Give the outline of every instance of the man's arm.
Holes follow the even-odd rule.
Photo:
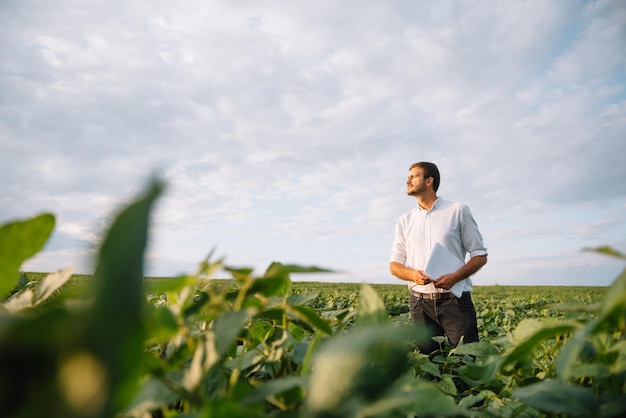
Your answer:
[[[397,262],[390,262],[390,270],[391,274],[398,278],[402,280],[409,281],[415,283],[419,285],[424,285],[429,283],[432,281],[428,275],[422,270],[417,270],[409,268]]]
[[[483,255],[481,256],[474,256],[462,267],[460,269],[453,273],[442,275],[435,283],[435,287],[449,290],[456,283],[474,274],[487,263],[487,255]]]

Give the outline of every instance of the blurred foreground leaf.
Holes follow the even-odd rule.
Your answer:
[[[364,282],[360,287],[357,323],[360,326],[377,325],[389,322],[389,317],[384,303],[372,286]]]
[[[11,297],[6,303],[2,304],[9,312],[16,313],[25,309],[34,307],[47,299],[57,290],[70,279],[72,272],[72,268],[67,268],[61,271],[47,275],[42,281],[38,283],[34,289],[27,289]]]
[[[145,336],[141,315],[145,299],[143,287],[143,262],[149,227],[149,217],[153,204],[164,188],[160,182],[153,181],[145,194],[122,210],[113,223],[100,249],[98,266],[94,275],[95,301],[87,327],[86,344],[88,348],[102,364],[107,373],[105,391],[108,396],[103,416],[112,416],[114,412],[122,410],[130,401],[137,389],[141,358]]]
[[[523,402],[535,408],[552,415],[559,414],[565,414],[569,416],[580,416],[587,417],[598,416],[598,403],[592,389],[567,385],[559,381],[545,381],[521,388],[513,392],[513,397],[520,399]]]
[[[407,355],[412,340],[418,330],[414,327],[400,327],[389,324],[359,328],[355,328],[344,334],[336,336],[322,347],[314,359],[307,402],[308,411],[315,417],[334,417],[357,416],[356,412],[385,394],[400,375],[407,364]],[[352,399],[354,403],[346,403],[345,399]]]
[[[23,262],[36,254],[41,250],[53,231],[55,223],[55,219],[52,214],[46,213],[26,220],[11,222],[0,226],[0,298],[4,298],[7,294],[15,285],[18,279],[19,274],[19,270]]]

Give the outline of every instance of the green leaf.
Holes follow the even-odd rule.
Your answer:
[[[511,337],[513,345],[512,350],[506,355],[502,364],[502,369],[516,362],[528,357],[539,343],[547,339],[571,332],[580,327],[578,323],[574,321],[550,320],[540,320],[532,318],[521,321],[514,331]]]
[[[148,239],[149,217],[152,207],[158,196],[162,193],[163,185],[155,180],[149,187],[145,194],[122,210],[113,223],[99,251],[99,261],[93,280],[96,285],[97,298],[96,309],[100,319],[108,323],[111,315],[114,311],[121,317],[131,320],[138,317],[142,305],[138,302],[143,300],[144,296],[143,284],[144,280],[143,271],[144,253]]]
[[[154,379],[150,379],[144,383],[143,383],[139,391],[129,406],[124,412],[123,416],[150,416],[150,412],[166,406],[174,404],[179,398],[179,396],[161,381]]]
[[[482,390],[477,394],[475,394],[463,397],[459,402],[459,407],[466,409],[468,409],[478,404],[482,404],[487,399],[495,397],[495,394],[491,391],[486,390]]]
[[[287,273],[316,273],[333,272],[333,270],[322,268],[315,266],[303,266],[291,264],[285,265],[281,263],[277,262],[273,262],[268,268],[265,273],[264,277],[268,277],[282,274]]]
[[[251,286],[248,290],[247,294],[260,294],[266,297],[277,296],[284,296],[288,293],[291,286],[291,281],[288,275],[280,275],[268,277],[260,278],[253,281]]]
[[[248,342],[252,345],[257,345],[262,343],[269,337],[274,334],[276,328],[270,321],[262,320],[256,320],[247,328],[248,334]]]
[[[202,309],[209,301],[209,296],[206,292],[202,291],[197,291],[191,299],[187,301],[188,303],[184,304],[182,315],[186,318],[190,317],[199,313]]]
[[[312,369],[306,406],[313,415],[352,416],[346,409],[352,400],[375,399],[383,394],[400,375],[405,368],[411,340],[415,332],[415,327],[401,327],[387,325],[353,329],[346,333],[338,335],[324,344],[316,355]]]
[[[460,345],[450,351],[450,354],[463,355],[469,355],[474,356],[478,358],[485,358],[494,355],[498,355],[499,351],[497,347],[490,343],[484,341],[480,342],[464,344]]]
[[[562,348],[557,357],[556,362],[557,375],[564,381],[568,381],[574,376],[573,373],[575,365],[579,362],[581,352],[594,328],[596,326],[594,322],[588,323],[571,336]]]
[[[38,253],[43,247],[49,238],[55,226],[55,219],[52,214],[47,213],[25,220],[11,222],[0,226],[0,298],[4,298],[7,294],[15,285],[19,276],[19,270],[23,262]]]
[[[584,417],[598,416],[599,406],[592,389],[567,385],[559,381],[554,380],[550,381],[544,381],[524,387],[513,392],[512,396],[537,409],[552,414],[567,414],[573,416],[586,416]]]
[[[305,378],[298,376],[290,376],[276,379],[264,383],[255,388],[255,390],[243,400],[243,404],[255,403],[270,398],[274,397],[289,390],[296,388],[303,388],[306,384]]]
[[[218,355],[223,355],[227,352],[228,348],[235,344],[236,340],[242,329],[248,320],[248,314],[244,311],[229,311],[214,320],[213,329],[216,337],[215,344]]]
[[[609,378],[611,374],[612,370],[611,365],[607,364],[595,363],[590,363],[588,364],[582,364],[575,367],[571,374],[578,379],[591,378],[600,379]]]
[[[438,387],[443,391],[448,394],[455,396],[458,395],[458,391],[455,385],[453,378],[453,376],[449,374],[445,374],[438,383]]]
[[[556,361],[557,370],[560,377],[564,380],[572,379],[574,367],[579,360],[583,348],[591,335],[608,326],[624,327],[626,320],[626,269],[622,273],[608,289],[602,302],[599,316],[577,331],[567,342],[559,354]]]
[[[208,377],[208,371],[212,369],[218,362],[220,357],[216,348],[218,340],[213,331],[209,331],[202,334],[198,340],[188,368],[185,372],[182,382],[183,387],[188,391],[195,391],[200,385],[203,380]],[[222,346],[226,345],[222,342]]]
[[[318,329],[322,331],[327,334],[331,335],[333,331],[329,324],[323,319],[318,315],[316,311],[310,308],[303,306],[289,306],[288,311],[313,328]]]
[[[380,324],[388,322],[389,318],[385,305],[372,286],[364,282],[361,286],[359,296],[359,301],[356,322],[358,326],[364,326]]]
[[[147,331],[147,338],[156,339],[163,339],[173,337],[178,331],[178,324],[174,315],[171,310],[164,306],[154,307],[151,305],[146,305],[145,310],[145,319]]]
[[[145,332],[142,320],[143,306],[145,299],[143,288],[144,277],[143,272],[144,253],[148,240],[149,218],[154,203],[163,190],[163,184],[154,180],[148,187],[145,193],[125,207],[114,220],[99,250],[99,260],[93,279],[95,299],[88,321],[86,338],[90,349],[103,363],[108,372],[107,389],[111,392],[103,394],[107,400],[104,415],[113,416],[114,412],[122,410],[128,403],[137,389]]]
[[[589,247],[585,247],[582,251],[594,252],[619,258],[626,260],[626,254],[621,253],[618,251],[609,246],[601,246],[599,247],[594,247],[596,248]]]
[[[266,309],[262,311],[261,311],[254,317],[257,319],[267,319],[273,321],[281,321],[283,317],[284,313],[284,310],[280,307],[276,307],[274,308]]]
[[[485,384],[489,384],[497,380],[498,372],[500,370],[503,360],[501,357],[495,356],[483,364],[473,363],[459,367],[458,372],[460,376],[468,377],[473,380],[479,381]]]
[[[457,406],[453,398],[445,394],[434,384],[430,382],[422,382],[418,381],[409,386],[407,385],[391,390],[383,397],[369,405],[358,409],[358,414],[344,416],[357,416],[361,418],[391,416],[409,416],[432,417],[455,416],[466,416],[465,411]],[[398,410],[404,412],[403,414],[397,414]]]
[[[621,394],[610,394],[608,393],[601,395],[601,401],[600,412],[599,417],[622,417],[626,416],[626,402],[624,402],[624,394],[623,390]]]
[[[226,266],[225,265],[224,270],[229,272],[233,278],[239,282],[242,282],[249,278],[251,274],[252,274],[254,270],[253,269],[248,267],[238,268]]]
[[[179,276],[172,278],[162,278],[144,281],[145,294],[161,294],[169,292],[180,292],[184,287],[196,285],[196,279],[191,276]]]
[[[48,298],[71,278],[73,270],[72,268],[67,268],[58,272],[49,274],[35,287],[33,301],[35,306]]]
[[[441,372],[439,366],[428,359],[424,360],[426,361],[420,362],[418,366],[421,371],[429,374],[436,377],[441,377]]]
[[[34,289],[27,289],[15,294],[6,302],[1,305],[11,313],[16,313],[36,306],[48,298],[66,282],[72,275],[72,268],[67,268],[59,272],[50,274],[37,284]]]
[[[319,296],[319,292],[310,292],[306,293],[302,293],[292,294],[288,296],[287,300],[287,304],[292,305],[304,305],[309,302],[313,301]]]
[[[608,288],[604,298],[603,298],[600,310],[600,315],[596,320],[597,328],[607,325],[615,326],[622,329],[626,323],[626,269],[624,269],[621,274],[617,277],[612,285]]]

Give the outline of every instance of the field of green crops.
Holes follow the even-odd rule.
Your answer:
[[[324,271],[318,267],[272,264],[263,272],[231,267],[212,255],[200,263],[196,273],[172,278],[144,278],[143,263],[152,207],[162,187],[156,183],[118,214],[99,249],[96,272],[89,276],[75,276],[69,268],[50,274],[20,272],[21,264],[41,250],[54,228],[55,216],[46,214],[0,226],[0,415],[10,417],[275,417],[279,418],[386,417],[618,417],[626,415],[626,270],[608,287],[476,287],[473,296],[479,320],[480,342],[451,348],[439,337],[440,350],[426,356],[414,348],[416,341],[431,337],[408,321],[408,292],[404,285],[347,284],[291,281],[291,274]],[[626,257],[609,247],[595,249],[599,256]],[[226,271],[231,277],[214,279],[216,271]]]

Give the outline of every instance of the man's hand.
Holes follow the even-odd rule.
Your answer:
[[[413,273],[412,281],[416,284],[421,285],[425,285],[432,282],[432,279],[422,270],[414,270],[414,275]]]
[[[402,280],[408,281],[420,285],[424,285],[432,282],[432,279],[422,270],[415,270],[407,267],[397,262],[390,262],[390,272],[396,277]]]
[[[487,263],[487,256],[485,255],[483,256],[475,256],[470,259],[467,263],[456,272],[443,275],[435,282],[435,288],[441,288],[446,290],[450,290],[453,285],[459,281],[472,275]]]
[[[435,287],[437,288],[441,288],[446,290],[450,290],[453,285],[459,281],[458,277],[459,276],[453,273],[452,273],[450,274],[446,274],[441,276],[435,283]]]

